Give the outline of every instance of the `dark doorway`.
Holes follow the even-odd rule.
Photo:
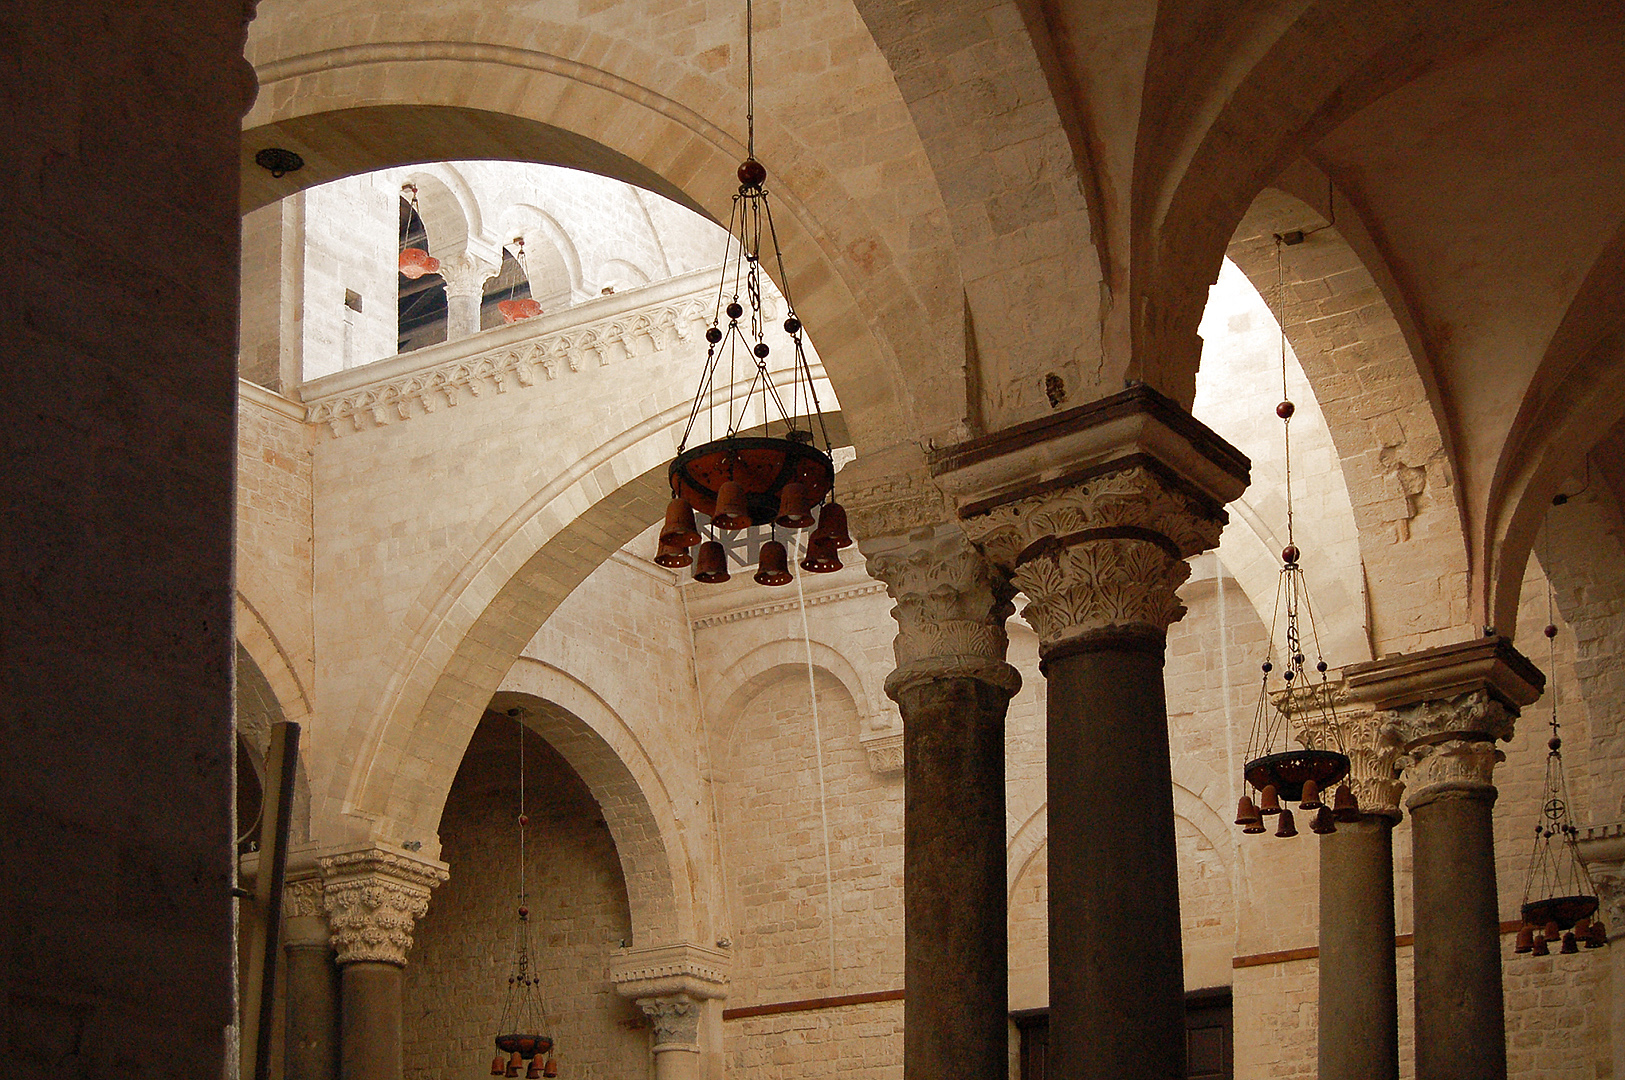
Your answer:
[[[1186,1009],[1187,1079],[1192,1080],[1233,1080],[1233,1020],[1231,987],[1219,987],[1188,992],[1185,997]],[[1046,1079],[1049,1012],[1046,1008],[1022,1011],[1011,1015],[1020,1035],[1020,1080],[1042,1080]]]

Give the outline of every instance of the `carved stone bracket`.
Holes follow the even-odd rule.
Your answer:
[[[1013,582],[1031,601],[1022,612],[1047,648],[1081,636],[1120,628],[1162,633],[1185,613],[1175,593],[1191,572],[1184,558],[1217,545],[1224,514],[1176,487],[1147,464],[1137,464],[965,515],[965,529],[994,562],[1009,569]]]
[[[731,957],[721,950],[690,944],[624,949],[611,959],[610,976],[619,995],[633,1000],[652,1022],[654,1050],[699,1050],[699,1021],[705,1000],[725,998]]]
[[[427,912],[430,890],[449,878],[448,869],[443,863],[376,846],[326,853],[316,860],[323,877],[323,902],[331,929],[336,958],[340,964],[363,961],[383,962],[404,966],[415,921]]]
[[[1014,694],[1020,687],[1020,674],[1005,661],[1008,644],[1005,622],[1014,609],[1009,581],[969,543],[957,525],[943,524],[902,539],[894,537],[867,540],[863,545],[868,571],[884,583],[895,604],[891,614],[899,626],[894,645],[897,668],[886,680],[886,692],[895,700],[907,686],[921,681],[949,677],[972,677]]]
[[[902,772],[904,768],[903,747],[903,732],[896,730],[865,732],[860,735],[860,743],[866,752],[871,770],[877,774],[888,775]]]

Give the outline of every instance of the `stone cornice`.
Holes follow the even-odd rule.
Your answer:
[[[1250,463],[1245,456],[1166,397],[1142,385],[1096,401],[990,435],[933,451],[928,456],[932,479],[955,500],[961,518],[1054,489],[1072,487],[1102,473],[1120,471],[1129,461],[1140,461],[1163,476],[1170,487],[1182,487],[1190,497],[1207,504],[1205,514],[1223,521],[1223,506],[1241,496],[1249,481]]]
[[[306,406],[257,384],[244,379],[238,379],[238,390],[240,399],[251,403],[264,409],[301,423],[306,422],[308,410]]]
[[[1482,689],[1502,704],[1515,719],[1522,708],[1538,699],[1544,688],[1545,677],[1536,666],[1514,648],[1509,638],[1494,636],[1351,665],[1343,670],[1352,698],[1385,710],[1399,709],[1426,701],[1444,701]]]
[[[683,994],[695,1000],[726,997],[731,956],[724,951],[693,944],[672,945],[623,949],[610,958],[609,976],[620,995],[633,1000]]]
[[[758,604],[700,616],[691,620],[692,629],[699,630],[740,621],[800,610],[800,598]],[[809,608],[859,597],[884,593],[885,585],[871,581],[823,592],[810,593],[804,598]]]

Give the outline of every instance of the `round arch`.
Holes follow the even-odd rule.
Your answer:
[[[877,699],[875,690],[837,647],[815,638],[810,641],[793,638],[768,642],[749,651],[728,667],[714,686],[707,688],[707,697],[721,703],[711,713],[718,726],[712,731],[712,738],[720,745],[728,745],[732,728],[748,701],[788,669],[806,670],[810,650],[813,667],[832,676],[846,689],[865,724],[871,723],[878,713],[872,703]]]
[[[626,884],[636,945],[640,947],[700,940],[691,856],[686,850],[671,797],[653,761],[630,725],[585,684],[547,663],[523,657],[514,663],[489,703],[492,710],[522,709],[523,722],[559,752],[587,785],[602,810],[619,855]]]
[[[486,158],[526,161],[584,169],[649,189],[713,218],[726,218],[744,148],[706,115],[735,116],[743,108],[736,91],[713,80],[690,79],[668,88],[682,100],[579,60],[527,48],[468,41],[362,42],[283,57],[255,56],[262,93],[243,123],[243,210],[248,211],[307,186],[358,173],[422,162]],[[891,249],[888,234],[908,235],[906,221],[875,221],[868,209],[793,132],[764,118],[757,127],[763,143],[774,146],[771,181],[785,211],[777,229],[802,320],[817,331],[817,344],[853,421],[859,446],[879,450],[898,442],[900,433],[956,431],[964,415],[963,376],[944,379],[942,357],[963,357],[963,321],[928,309],[941,301],[935,281],[912,281],[910,262]],[[251,161],[267,145],[293,149],[306,159],[305,168],[275,181]],[[647,78],[666,71],[661,58],[627,41],[617,43],[617,57]],[[536,31],[571,40],[570,28],[538,25]]]
[[[531,478],[529,499],[504,519],[480,523],[482,540],[466,561],[448,561],[426,585],[414,607],[419,613],[401,659],[363,724],[360,751],[350,774],[336,778],[332,791],[342,809],[372,821],[383,830],[430,826],[449,789],[457,765],[445,749],[466,744],[487,702],[533,635],[562,600],[614,551],[660,519],[669,498],[667,465],[690,408],[678,403],[603,442],[568,468]],[[825,417],[837,446],[848,437],[842,412]]]

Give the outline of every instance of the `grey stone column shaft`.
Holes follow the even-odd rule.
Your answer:
[[[1392,865],[1392,820],[1386,816],[1368,815],[1355,822],[1339,824],[1335,833],[1320,837],[1319,1007],[1318,1080],[1398,1080],[1398,1021],[1395,955],[1395,913]]]
[[[392,963],[364,961],[348,963],[342,967],[341,1080],[402,1080],[404,1067],[402,1044],[402,997],[404,969]]]
[[[1148,636],[1138,643],[1104,641],[1099,648],[1048,657],[1048,820],[1051,857],[1049,865],[1050,1076],[1073,1080],[1167,1080],[1185,1075],[1183,968],[1171,775],[1161,642]]]
[[[286,948],[286,1027],[284,1047],[284,1080],[334,1080],[338,1075],[340,1034],[338,978],[328,943],[291,945]]]
[[[1417,1080],[1504,1080],[1507,1074],[1498,909],[1491,810],[1497,793],[1492,785],[1460,782],[1429,787],[1408,802],[1412,817]]]
[[[904,1073],[909,1078],[954,1076],[980,1080],[1003,1080],[1008,1071],[1008,941],[1005,819],[1004,727],[1010,691],[967,676],[914,683],[896,695],[904,723],[905,799],[905,940]]]

